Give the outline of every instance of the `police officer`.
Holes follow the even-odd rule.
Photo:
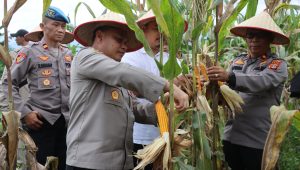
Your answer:
[[[117,14],[110,12],[94,20],[82,24],[77,27],[74,32],[76,40],[89,48],[82,49],[74,58],[71,71],[70,114],[71,115],[68,129],[67,140],[67,170],[92,169],[105,169],[121,170],[133,168],[132,152],[133,144],[133,124],[135,120],[144,123],[156,124],[156,118],[153,105],[163,91],[169,91],[169,84],[165,79],[155,76],[150,73],[124,63],[119,63],[125,52],[134,51],[142,46],[136,39],[133,31],[129,29],[124,18]],[[174,86],[174,96],[177,104],[176,106],[178,110],[184,110],[188,105],[188,96],[182,91],[178,87]],[[144,105],[138,102],[125,88],[137,92],[153,103],[147,105]]]
[[[1,111],[9,111],[7,99],[5,94],[3,93],[3,89],[2,84],[5,78],[7,78],[7,70],[8,69],[4,68],[1,79],[0,86],[0,107]],[[29,32],[28,31],[24,29],[21,29],[16,32],[17,33],[12,33],[11,36],[16,38],[16,44],[22,47],[28,45],[29,41],[25,39],[25,35]],[[21,88],[20,89],[20,93],[22,97],[23,100],[27,100],[28,96],[28,89],[27,85],[26,85]],[[12,57],[12,61],[14,61],[16,58],[18,53],[21,49],[22,48],[17,48],[12,51],[9,52],[10,56]]]
[[[208,68],[208,75],[210,80],[215,81],[223,81],[228,82],[231,88],[239,92],[245,103],[243,107],[243,113],[237,114],[235,119],[229,119],[224,130],[224,139],[223,143],[224,147],[225,158],[229,165],[234,170],[244,170],[246,169],[257,170],[261,169],[261,164],[264,145],[271,123],[269,108],[273,105],[279,105],[282,91],[284,83],[288,76],[287,67],[287,63],[283,60],[277,57],[276,54],[271,53],[270,44],[289,44],[289,39],[283,33],[273,20],[268,13],[264,12],[243,22],[239,25],[231,29],[232,33],[238,36],[244,37],[248,46],[249,54],[243,54],[234,59],[229,72],[218,66]]]
[[[24,48],[19,52],[15,62],[12,67],[12,80],[15,109],[21,113],[21,118],[28,132],[33,139],[38,148],[37,155],[38,163],[45,164],[47,156],[55,156],[59,158],[59,169],[65,169],[65,162],[66,142],[65,144],[67,122],[69,118],[69,108],[68,104],[70,85],[70,70],[72,58],[71,52],[67,47],[60,44],[64,37],[66,29],[66,23],[69,23],[69,19],[64,14],[61,10],[55,7],[49,7],[44,16],[40,25],[44,35],[41,41],[32,44]],[[30,98],[25,102],[20,99],[19,88],[26,80],[30,90]],[[3,82],[7,90],[7,79]]]

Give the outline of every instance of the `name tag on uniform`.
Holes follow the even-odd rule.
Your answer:
[[[39,63],[38,65],[38,69],[39,68],[52,67],[52,63]]]

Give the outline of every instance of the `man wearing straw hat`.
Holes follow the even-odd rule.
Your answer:
[[[118,14],[108,12],[98,18],[80,25],[74,31],[75,38],[78,42],[87,47],[82,49],[74,58],[71,71],[70,112],[70,119],[67,136],[67,170],[90,169],[109,169],[120,170],[133,168],[132,151],[133,145],[132,136],[133,124],[135,120],[144,123],[149,123],[156,124],[156,119],[153,104],[140,104],[128,90],[135,91],[154,103],[157,101],[161,93],[169,91],[169,83],[164,79],[153,75],[141,69],[119,62],[126,52],[134,51],[142,46],[136,38],[133,31],[129,29],[124,18]],[[174,91],[177,110],[183,110],[188,107],[188,96],[182,91],[178,87],[174,86]]]
[[[66,147],[65,141],[67,128],[67,122],[69,118],[69,104],[68,104],[70,84],[70,71],[72,56],[71,51],[65,46],[61,44],[65,36],[66,23],[69,23],[69,20],[65,14],[59,9],[55,7],[49,7],[46,11],[40,26],[43,31],[43,36],[42,40],[34,43],[24,48],[19,52],[15,62],[12,67],[12,77],[13,93],[15,105],[15,109],[21,113],[21,118],[25,128],[33,139],[38,148],[37,155],[38,163],[45,164],[47,156],[56,156],[59,160],[59,170],[65,169]],[[30,98],[25,102],[20,99],[19,88],[25,83],[27,83],[30,90]],[[7,90],[7,79],[4,82]]]
[[[160,44],[161,36],[160,38],[161,33],[159,31],[155,16],[152,10],[150,10],[147,12],[138,19],[137,23],[143,31],[146,38],[152,51],[155,56],[153,57],[149,56],[146,52],[144,48],[142,48],[133,52],[126,53],[122,59],[122,62],[130,64],[130,65],[138,67],[154,74],[155,75],[160,76],[160,72],[155,61],[155,59],[160,62]],[[134,125],[133,135],[134,147],[135,154],[139,149],[143,149],[144,145],[147,145],[153,142],[153,140],[160,136],[158,128],[156,126],[147,124],[143,124],[135,122]],[[167,62],[169,55],[165,50],[162,54],[163,60],[163,64]],[[140,102],[149,103],[149,101],[143,98],[139,98]],[[146,166],[145,169],[148,170],[152,169],[152,164]],[[136,166],[138,162],[136,158],[134,158],[134,163]],[[175,79],[175,84],[177,84],[177,79]],[[166,46],[164,43],[164,48]]]
[[[248,48],[249,53],[241,55],[234,59],[228,72],[219,66],[215,66],[208,68],[208,75],[210,80],[215,81],[223,81],[228,83],[231,88],[239,92],[245,103],[242,113],[236,115],[235,119],[229,119],[224,130],[224,139],[223,143],[224,147],[225,158],[229,165],[234,170],[241,170],[246,169],[257,170],[261,169],[262,156],[265,142],[271,125],[270,112],[269,110],[272,105],[279,105],[282,91],[284,83],[288,76],[287,67],[287,63],[283,60],[277,57],[276,54],[271,53],[270,44],[275,44],[280,45],[289,43],[289,39],[284,34],[276,24],[268,13],[264,12],[247,20],[236,26],[229,31],[236,35],[245,38]]]

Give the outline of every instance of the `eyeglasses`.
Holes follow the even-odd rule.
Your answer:
[[[259,39],[265,38],[270,34],[268,34],[264,32],[247,32],[245,37],[248,39],[253,39],[255,37]]]

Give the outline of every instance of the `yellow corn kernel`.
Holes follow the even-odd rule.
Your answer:
[[[159,126],[159,130],[160,128],[161,135],[165,132],[169,132],[168,125],[168,116],[163,104],[162,103],[160,100],[158,100],[155,105],[155,107],[157,115]]]
[[[199,70],[197,66],[195,66],[194,69],[194,73],[196,78],[197,84],[198,92],[201,92],[201,83],[200,74]]]
[[[199,66],[201,71],[201,75],[203,75],[205,80],[205,81],[209,81],[206,69],[206,66],[202,63],[200,63]]]

